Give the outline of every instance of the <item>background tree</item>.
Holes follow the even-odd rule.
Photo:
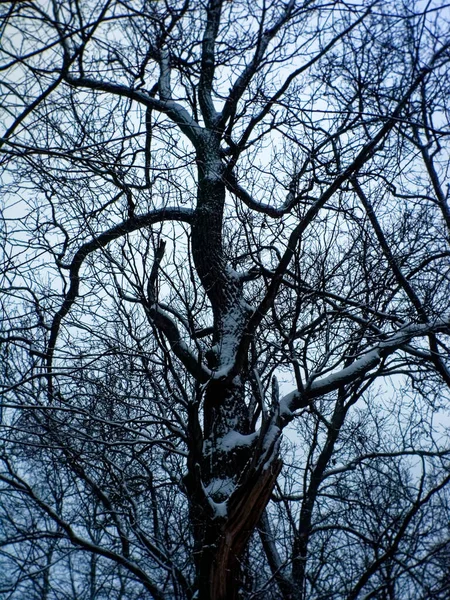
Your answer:
[[[266,1],[44,0],[2,3],[3,187],[1,510],[1,592],[5,597],[154,599],[313,598],[445,598],[449,541],[448,520],[449,444],[444,425],[449,403],[449,253],[450,214],[447,194],[450,38],[447,7],[440,3],[361,2]]]

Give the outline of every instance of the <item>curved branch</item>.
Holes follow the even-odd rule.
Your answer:
[[[59,310],[54,316],[50,332],[47,356],[47,374],[49,378],[49,392],[52,396],[51,375],[53,356],[61,322],[70,310],[78,295],[80,282],[79,272],[82,265],[87,256],[96,250],[106,247],[109,243],[127,234],[159,222],[175,220],[191,223],[193,212],[189,209],[185,209],[176,207],[172,208],[168,207],[130,218],[103,233],[82,245],[75,254],[69,267],[70,287]]]
[[[203,138],[203,130],[201,127],[182,105],[170,99],[163,100],[153,97],[151,93],[141,90],[134,89],[128,86],[96,80],[85,77],[76,78],[67,73],[64,78],[67,83],[74,87],[89,89],[108,93],[130,99],[167,115],[180,129],[188,138],[197,149]]]
[[[166,337],[175,356],[180,360],[188,372],[197,379],[200,383],[206,383],[212,376],[212,372],[203,365],[195,356],[186,344],[182,339],[177,326],[171,318],[156,304],[145,304],[145,310],[148,320]]]
[[[37,496],[34,491],[25,481],[10,477],[0,474],[0,480],[6,483],[18,491],[27,495],[31,498],[41,510],[65,532],[72,544],[88,552],[99,555],[111,560],[127,569],[140,580],[155,600],[165,600],[165,595],[141,568],[130,560],[115,552],[97,545],[87,540],[80,537],[69,524],[54,511],[54,509]]]
[[[273,218],[277,218],[281,217],[292,210],[295,205],[302,200],[305,201],[312,199],[307,194],[313,189],[314,183],[312,179],[305,188],[297,193],[290,190],[283,204],[278,207],[268,204],[260,203],[246,190],[238,183],[236,176],[231,172],[227,172],[224,177],[225,184],[228,190],[241,200],[246,206],[252,210],[266,215]],[[293,181],[297,178],[294,176]]]
[[[280,401],[281,412],[287,415],[293,411],[306,406],[311,399],[321,396],[336,390],[343,386],[361,379],[379,364],[381,360],[401,349],[414,338],[441,332],[442,333],[450,334],[450,315],[443,319],[437,320],[433,323],[409,325],[401,329],[369,350],[347,367],[338,372],[318,380],[314,380],[302,391],[296,390],[284,396]]]

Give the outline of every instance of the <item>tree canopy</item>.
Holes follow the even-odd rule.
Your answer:
[[[139,600],[330,599],[428,600],[449,598],[450,554],[450,444],[448,426],[450,399],[450,223],[449,186],[450,10],[443,1],[198,0],[29,0],[1,3],[1,152],[0,509],[0,596],[6,598]]]

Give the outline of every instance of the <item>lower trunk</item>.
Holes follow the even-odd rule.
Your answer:
[[[233,493],[228,501],[226,518],[218,518],[210,520],[205,526],[202,553],[198,566],[199,570],[198,585],[198,600],[238,600],[242,580],[241,561],[251,536],[255,529],[267,504],[281,468],[281,461],[275,460],[265,471],[256,471]]]

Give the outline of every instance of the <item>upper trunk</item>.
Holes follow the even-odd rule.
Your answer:
[[[205,134],[204,142],[197,154],[198,179],[197,204],[194,221],[192,225],[192,249],[195,266],[203,286],[211,302],[215,319],[219,321],[221,315],[229,304],[230,286],[227,276],[223,252],[222,237],[223,217],[225,202],[225,187],[223,181],[224,166],[220,157],[220,140],[213,134]]]

